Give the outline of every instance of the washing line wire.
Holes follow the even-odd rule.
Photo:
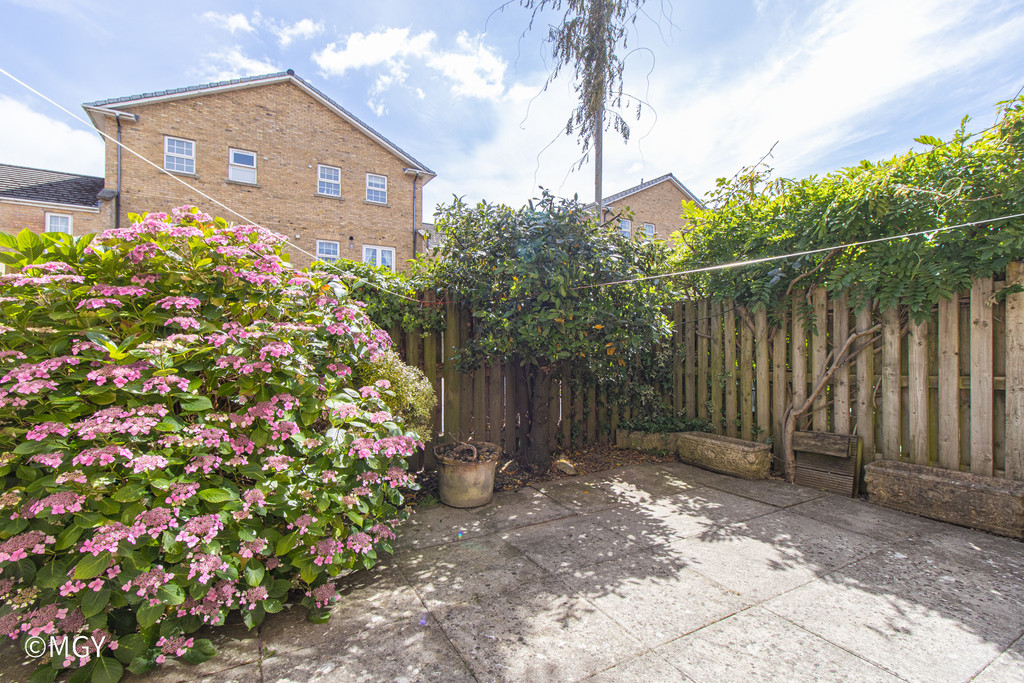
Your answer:
[[[716,271],[747,266],[827,252],[892,241],[1024,217],[1024,212],[949,226],[941,226],[919,231],[785,254],[738,261],[648,276],[569,287],[573,291],[641,282]],[[99,134],[194,192],[256,227],[276,233],[253,221],[243,214],[200,190],[106,133],[97,129]],[[90,123],[44,94],[0,67],[0,72],[18,84],[86,126],[92,127]],[[441,302],[429,302],[406,296],[379,286],[364,279],[362,283],[396,297],[424,305]],[[294,244],[282,235],[282,242],[317,261],[317,256]],[[352,273],[345,271],[329,262],[321,262],[345,276],[351,277]],[[526,297],[521,300],[528,300],[537,297]]]

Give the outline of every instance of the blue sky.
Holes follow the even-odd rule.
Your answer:
[[[253,3],[249,2],[0,0],[0,66],[81,116],[83,102],[291,68],[439,174],[426,188],[427,209],[456,195],[520,205],[545,186],[560,194],[593,199],[592,166],[572,170],[580,152],[575,140],[561,133],[575,100],[567,78],[542,91],[549,59],[544,22],[524,35],[529,15],[515,4],[498,13],[499,0]],[[993,124],[996,102],[1011,98],[1024,84],[1024,0],[848,0],[843,2],[784,0],[722,0],[712,3],[649,0],[630,34],[625,87],[628,95],[643,101],[639,121],[633,108],[627,116],[634,130],[628,144],[607,133],[604,183],[606,195],[671,171],[699,195],[776,146],[770,162],[783,177],[804,177],[868,159],[876,160],[906,151],[920,133],[946,137],[968,113],[976,130]],[[103,173],[102,142],[91,130],[0,74],[0,162],[99,175]]]

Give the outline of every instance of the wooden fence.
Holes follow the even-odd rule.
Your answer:
[[[1024,293],[999,294],[1007,285],[1024,285],[1024,264],[1013,263],[1004,280],[975,280],[971,289],[941,303],[926,322],[914,324],[902,309],[879,314],[876,306],[853,312],[845,296],[832,300],[820,288],[804,293],[806,305],[796,305],[771,326],[766,311],[750,312],[726,299],[677,302],[673,310],[673,388],[666,402],[677,413],[709,419],[718,433],[781,444],[782,420],[789,401],[801,403],[810,395],[816,380],[851,333],[880,325],[880,331],[868,341],[872,346],[836,372],[798,428],[862,436],[866,463],[876,459],[894,459],[993,476],[1024,480]],[[392,333],[407,362],[424,370],[440,399],[435,419],[435,434],[496,442],[511,452],[521,435],[511,366],[496,361],[471,373],[458,373],[450,359],[471,333],[471,312],[447,305],[445,333]],[[553,447],[577,448],[612,440],[619,421],[632,418],[633,407],[613,404],[594,386],[584,386],[577,377],[559,377],[553,381],[549,409]]]

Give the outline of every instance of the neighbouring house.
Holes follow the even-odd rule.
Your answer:
[[[82,105],[98,131],[106,134],[106,186],[117,193],[114,221],[123,226],[129,212],[154,211],[190,203],[235,223],[255,223],[279,232],[307,254],[287,246],[293,265],[304,266],[315,260],[330,261],[345,258],[399,269],[425,246],[419,231],[422,220],[422,187],[437,174],[290,70],[278,73],[90,102]],[[242,219],[182,184],[179,179],[243,215]],[[119,140],[150,163],[119,147],[110,139]]]
[[[604,211],[604,220],[613,220],[628,210],[633,215],[618,217],[619,229],[625,237],[643,237],[647,239],[668,239],[672,233],[683,228],[684,223],[681,217],[683,202],[695,202],[700,206],[702,202],[681,182],[671,172],[625,190],[606,197],[603,201]]]
[[[15,234],[26,228],[34,232],[61,232],[78,235],[105,229],[111,224],[113,193],[104,189],[104,178],[4,164],[0,164],[0,230]]]

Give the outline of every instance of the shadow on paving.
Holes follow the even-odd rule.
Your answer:
[[[492,504],[479,509],[421,508],[400,528],[395,557],[371,571],[354,574],[341,582],[342,595],[328,624],[310,624],[299,606],[269,617],[258,634],[233,634],[205,670],[176,665],[145,680],[208,680],[317,681],[574,681],[728,681],[735,680],[966,681],[980,672],[979,681],[1024,680],[1024,544],[773,481],[740,480],[677,464],[632,466],[577,479],[565,479],[498,495]]]

